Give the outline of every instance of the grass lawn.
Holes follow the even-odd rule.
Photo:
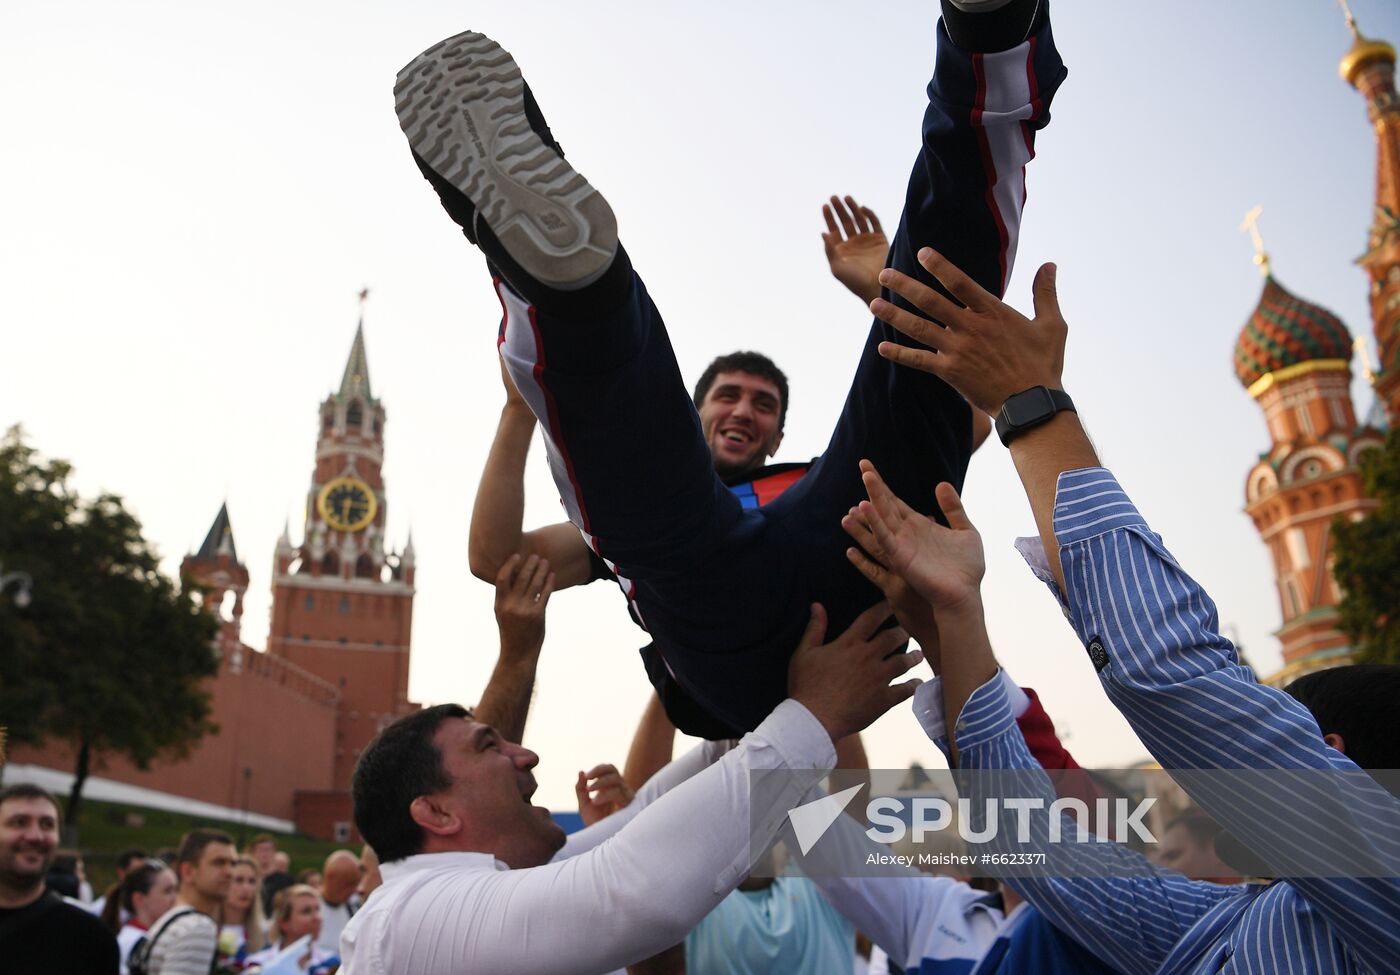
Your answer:
[[[227,821],[211,820],[163,810],[85,799],[81,803],[78,826],[78,846],[82,853],[87,876],[95,891],[100,894],[115,878],[115,855],[126,848],[137,847],[153,857],[159,849],[177,847],[183,833],[197,827],[211,827],[224,830],[234,838],[235,843],[245,843],[263,830]],[[289,853],[292,874],[306,868],[320,869],[327,854],[345,845],[324,841],[301,835],[274,833],[279,849]]]

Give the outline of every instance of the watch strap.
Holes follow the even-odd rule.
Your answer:
[[[995,427],[999,437],[1004,445],[1009,445],[1017,436],[1046,422],[1062,411],[1077,412],[1073,401],[1065,391],[1042,386],[1035,386],[1009,397],[996,418]]]

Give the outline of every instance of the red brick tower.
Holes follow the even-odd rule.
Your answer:
[[[339,389],[328,397],[320,408],[314,470],[307,496],[302,544],[294,546],[286,529],[276,546],[269,650],[340,688],[341,700],[336,739],[334,789],[348,790],[357,757],[374,734],[394,718],[416,708],[407,699],[414,575],[412,543],[396,555],[385,547],[386,504],[382,474],[385,410],[372,394],[361,319]]]
[[[1355,42],[1340,64],[1340,75],[1363,95],[1378,140],[1377,183],[1374,215],[1366,253],[1357,261],[1368,271],[1371,281],[1372,314],[1381,367],[1374,379],[1377,396],[1386,405],[1392,423],[1400,421],[1400,99],[1395,86],[1396,51],[1390,44],[1362,37],[1348,8],[1347,21]]]
[[[241,619],[243,611],[243,597],[250,583],[247,568],[238,560],[226,502],[220,509],[205,539],[197,552],[186,556],[181,562],[180,577],[204,589],[203,604],[219,622],[219,632],[216,638],[223,659],[234,673],[240,672],[243,662],[243,646],[241,640]]]
[[[1339,516],[1359,518],[1376,503],[1364,496],[1358,456],[1382,444],[1381,432],[1358,423],[1350,394],[1352,338],[1343,323],[1333,314],[1290,293],[1269,274],[1267,257],[1261,253],[1258,262],[1266,273],[1263,294],[1236,342],[1235,367],[1238,378],[1263,409],[1273,446],[1249,472],[1246,485],[1246,509],[1272,554],[1284,625],[1276,633],[1283,646],[1284,670],[1268,679],[1279,686],[1307,671],[1349,662],[1352,647],[1337,627],[1340,593],[1331,572],[1330,525]]]

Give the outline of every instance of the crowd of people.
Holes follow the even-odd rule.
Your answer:
[[[372,851],[334,850],[326,859],[315,885],[300,883],[287,872],[289,860],[270,833],[253,837],[241,855],[228,834],[214,829],[194,829],[183,836],[178,847],[151,854],[136,848],[120,851],[114,861],[117,879],[99,898],[67,878],[83,874],[79,855],[58,850],[60,803],[44,789],[30,784],[16,784],[0,790],[0,971],[17,975],[88,975],[223,975],[269,971],[280,956],[288,956],[292,971],[329,975],[339,969],[339,934],[382,881]],[[305,947],[288,951],[305,937]]]
[[[483,253],[504,313],[499,336],[506,401],[478,491],[468,548],[473,572],[496,587],[499,657],[474,709],[443,703],[395,720],[362,753],[353,778],[354,817],[366,849],[332,853],[321,870],[292,876],[270,836],[256,837],[241,857],[226,834],[198,829],[170,856],[125,855],[97,920],[44,888],[57,834],[57,803],[35,786],[0,791],[0,951],[27,971],[49,971],[59,943],[75,971],[192,972],[255,970],[307,938],[291,970],[406,975],[471,972],[679,973],[1380,973],[1400,971],[1400,801],[1365,771],[1400,767],[1392,703],[1400,693],[1400,667],[1348,666],[1313,672],[1283,691],[1261,685],[1221,634],[1212,600],[1176,561],[1099,457],[1063,381],[1067,329],[1051,264],[1036,272],[1032,316],[1005,305],[1035,140],[1064,76],[1044,0],[943,0],[933,77],[902,216],[891,239],[874,213],[848,196],[823,206],[828,266],[875,318],[829,446],[810,463],[776,464],[790,395],[785,375],[768,356],[742,351],[716,358],[691,391],[684,387],[660,314],[620,242],[611,206],[565,157],[512,57],[483,34],[463,33],[431,47],[400,71],[395,104],[416,163],[463,234]],[[1110,700],[1194,804],[1167,823],[1152,859],[1129,847],[1104,813],[1102,785],[1067,752],[1037,694],[1015,682],[994,656],[983,610],[984,545],[959,494],[969,459],[993,431],[1010,452],[1039,534],[1018,546],[1063,609]],[[615,580],[650,642],[639,653],[653,692],[621,767],[598,764],[574,783],[583,828],[569,834],[533,799],[538,754],[523,744],[552,593],[602,579]],[[855,866],[890,852],[872,839],[857,803],[814,846],[800,841],[790,811],[870,784],[860,733],[890,709],[908,707],[970,797],[976,847],[1002,858],[1029,848],[1048,858],[1048,870],[868,873]],[[524,530],[525,463],[538,428],[569,521]],[[998,801],[998,773],[1015,773],[1021,803],[1075,804],[1085,815],[1028,827]],[[1218,778],[1209,770],[1315,772],[1314,779]],[[706,743],[673,759],[677,729]],[[1315,863],[1319,835],[1347,861]]]

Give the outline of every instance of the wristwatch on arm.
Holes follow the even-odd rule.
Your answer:
[[[1050,420],[1061,411],[1077,412],[1071,398],[1062,390],[1049,388],[1045,386],[1035,386],[1011,396],[1006,400],[996,418],[995,428],[1003,444],[1008,445],[1019,435]]]

